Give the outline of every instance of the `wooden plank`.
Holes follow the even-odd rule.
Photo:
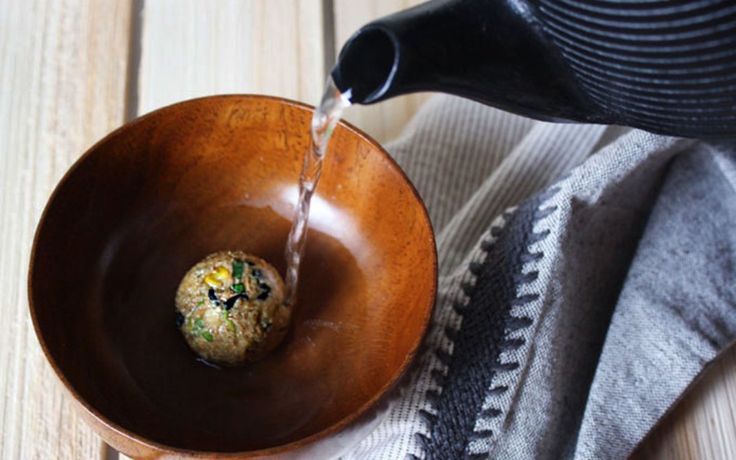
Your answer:
[[[350,107],[345,114],[345,118],[380,142],[384,143],[397,137],[420,106],[428,97],[427,93],[400,96],[374,105]],[[422,3],[420,0],[378,0],[357,2],[353,0],[334,0],[334,19],[335,49],[336,55],[350,36],[364,24],[379,17]]]
[[[732,347],[704,373],[702,378],[644,442],[634,457],[638,459],[665,460],[706,459],[736,459],[736,347]]]
[[[185,99],[221,93],[257,93],[281,96],[314,104],[318,102],[324,82],[323,30],[321,1],[313,0],[259,0],[206,2],[193,0],[159,0],[145,2],[143,14],[142,54],[139,78],[139,114]]]
[[[37,0],[3,2],[0,18],[0,151],[0,214],[4,219],[0,230],[0,315],[3,319],[3,331],[0,335],[0,459],[76,459],[99,458],[104,453],[103,444],[72,410],[70,402],[43,356],[32,328],[28,311],[26,283],[30,247],[38,218],[54,185],[75,159],[92,143],[123,121],[131,7],[129,0]]]

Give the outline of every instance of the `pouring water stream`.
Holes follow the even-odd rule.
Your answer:
[[[286,305],[293,305],[296,300],[296,295],[299,276],[299,269],[306,241],[311,199],[319,182],[324,157],[333,131],[339,120],[344,109],[350,105],[350,89],[343,93],[337,89],[332,78],[328,78],[320,104],[315,110],[311,122],[311,144],[309,150],[305,152],[303,165],[299,181],[299,193],[291,228],[286,244],[285,257],[287,265],[285,282],[286,290]]]

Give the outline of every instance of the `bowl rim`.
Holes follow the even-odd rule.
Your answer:
[[[390,393],[412,364],[427,333],[437,295],[438,277],[437,244],[434,229],[425,204],[414,185],[403,170],[379,143],[361,130],[343,119],[339,120],[340,125],[372,146],[401,176],[408,185],[422,212],[422,217],[428,226],[432,255],[432,278],[431,293],[422,318],[422,333],[418,335],[401,365],[391,378],[367,401],[356,410],[323,429],[308,436],[280,445],[260,449],[234,452],[222,452],[186,449],[151,440],[110,420],[82,397],[64,375],[50,352],[41,331],[35,308],[33,282],[36,254],[41,231],[46,221],[48,212],[62,189],[79,167],[102,145],[123,132],[176,107],[204,101],[231,100],[267,100],[311,111],[315,109],[312,105],[281,97],[256,94],[219,94],[183,100],[157,109],[128,121],[107,134],[88,148],[85,152],[76,159],[55,186],[46,203],[36,226],[31,249],[27,280],[27,292],[30,314],[35,334],[45,357],[65,389],[77,404],[105,428],[123,438],[145,446],[152,450],[186,456],[192,458],[208,458],[214,456],[220,458],[265,457],[286,453],[310,446],[331,435],[339,433],[366,414]]]

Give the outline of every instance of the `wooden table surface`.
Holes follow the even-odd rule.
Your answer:
[[[97,139],[131,118],[179,100],[217,93],[266,93],[313,103],[318,100],[327,71],[342,43],[358,27],[371,18],[410,6],[415,0],[242,0],[238,1],[152,0],[0,0],[0,217],[0,331],[0,459],[86,459],[118,457],[72,412],[70,403],[42,355],[29,319],[26,291],[27,264],[35,226],[51,190],[73,161]],[[715,363],[645,442],[636,456],[643,459],[736,459],[736,353],[732,350]],[[347,118],[383,143],[397,135],[425,97],[421,96],[402,97],[376,106],[354,108]]]

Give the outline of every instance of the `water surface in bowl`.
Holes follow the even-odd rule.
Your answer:
[[[89,299],[89,305],[105,304],[104,312],[90,330],[95,348],[108,354],[104,360],[117,378],[121,378],[118,398],[109,400],[107,411],[120,414],[135,413],[134,417],[119,422],[169,445],[187,439],[187,447],[199,449],[230,450],[263,448],[300,438],[336,421],[325,417],[342,411],[324,409],[333,406],[351,406],[351,400],[360,401],[371,396],[358,388],[346,399],[335,385],[350,385],[352,366],[369,364],[371,359],[352,350],[349,358],[338,355],[351,349],[350,343],[360,339],[360,331],[381,325],[371,323],[371,315],[366,275],[359,269],[352,254],[340,241],[322,232],[312,231],[306,253],[302,284],[322,288],[300,290],[290,335],[278,349],[263,361],[243,368],[216,370],[198,362],[174,326],[171,304],[180,276],[190,265],[191,248],[208,239],[231,241],[236,247],[276,262],[276,268],[283,272],[283,244],[291,222],[269,209],[241,206],[222,208],[223,216],[242,222],[256,222],[268,232],[252,231],[226,235],[216,220],[209,220],[195,227],[180,224],[175,211],[141,222],[121,233],[115,243],[105,276],[92,282],[100,285],[90,290],[99,296]],[[335,301],[350,302],[354,311],[348,323],[341,315]],[[176,439],[166,438],[173,431],[177,432]],[[157,235],[153,241],[146,235]]]

